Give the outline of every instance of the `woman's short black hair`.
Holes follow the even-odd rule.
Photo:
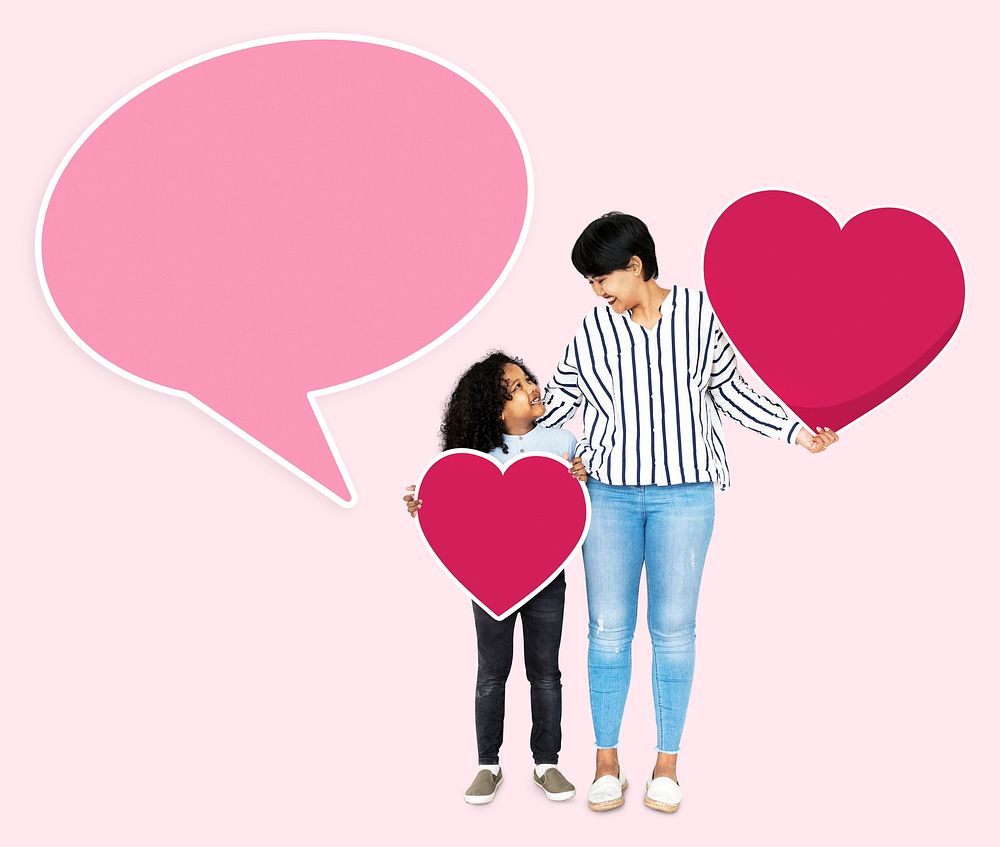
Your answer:
[[[521,360],[502,351],[493,351],[487,357],[471,366],[460,377],[448,401],[440,430],[442,449],[466,448],[487,453],[498,447],[507,453],[501,416],[505,403],[512,398],[504,374],[504,366],[509,363],[520,366],[531,381],[537,384],[537,379]]]
[[[627,268],[632,257],[636,255],[643,263],[643,280],[658,278],[658,267],[653,239],[643,221],[631,215],[619,212],[609,212],[589,224],[578,238],[572,250],[571,258],[574,266],[585,277],[601,276]]]

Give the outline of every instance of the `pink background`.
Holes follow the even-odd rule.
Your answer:
[[[993,544],[996,461],[989,437],[997,292],[996,24],[979,3],[954,3],[947,13],[905,3],[844,3],[807,12],[799,2],[700,6],[698,11],[648,11],[653,4],[505,4],[482,14],[473,3],[233,3],[176,2],[165,8],[106,2],[19,7],[2,60],[6,117],[3,207],[4,519],[0,605],[0,843],[15,845],[319,845],[359,839],[499,844],[531,834],[577,843],[668,838],[679,844],[995,843],[997,582]],[[472,711],[475,647],[470,606],[425,552],[398,499],[433,454],[441,404],[460,370],[491,345],[510,347],[546,376],[592,298],[567,259],[573,239],[591,218],[614,207],[643,216],[657,239],[663,282],[700,285],[703,243],[714,219],[735,197],[769,186],[803,192],[843,220],[871,206],[897,205],[926,215],[956,244],[968,282],[965,318],[949,347],[900,395],[847,431],[835,449],[817,458],[730,427],[734,487],[720,496],[699,614],[699,664],[680,765],[685,807],[672,818],[642,808],[639,791],[614,815],[589,814],[583,798],[552,805],[530,782],[528,688],[517,665],[509,683],[503,789],[492,807],[468,808],[460,798],[476,767]],[[453,61],[488,86],[514,115],[527,141],[536,178],[533,222],[518,264],[489,306],[455,337],[406,369],[320,402],[336,441],[351,462],[361,504],[346,512],[184,401],[132,385],[83,355],[50,315],[34,272],[33,231],[42,194],[61,157],[90,122],[121,95],[168,67],[215,48],[262,36],[309,31],[351,32],[403,41]],[[583,580],[579,560],[570,563],[563,659],[565,702],[563,770],[583,791],[592,774]],[[621,749],[626,774],[641,784],[654,754],[648,639],[641,623]],[[838,366],[827,350],[800,350],[820,368]],[[378,783],[406,784],[411,792],[387,794]]]

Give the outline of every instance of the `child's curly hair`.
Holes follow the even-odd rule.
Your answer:
[[[520,359],[501,351],[492,351],[487,357],[471,366],[459,379],[447,403],[443,420],[440,430],[442,449],[466,448],[488,453],[499,446],[507,454],[501,415],[504,406],[511,397],[503,373],[505,365],[509,363],[519,366],[533,382],[537,383],[535,376]]]

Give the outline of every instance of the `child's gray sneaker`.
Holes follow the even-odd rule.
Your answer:
[[[497,788],[502,781],[502,769],[495,776],[489,769],[481,769],[465,793],[464,798],[467,803],[477,805],[486,804],[492,802],[495,796]]]
[[[566,779],[556,767],[547,768],[541,778],[533,771],[534,783],[542,788],[547,798],[554,801],[562,801],[567,800],[575,796],[575,786]]]

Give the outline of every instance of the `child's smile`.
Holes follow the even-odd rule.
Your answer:
[[[545,414],[545,409],[540,388],[517,364],[507,363],[504,367],[504,378],[509,397],[502,410],[502,420],[505,431],[511,435],[523,434],[533,428],[535,420]]]

